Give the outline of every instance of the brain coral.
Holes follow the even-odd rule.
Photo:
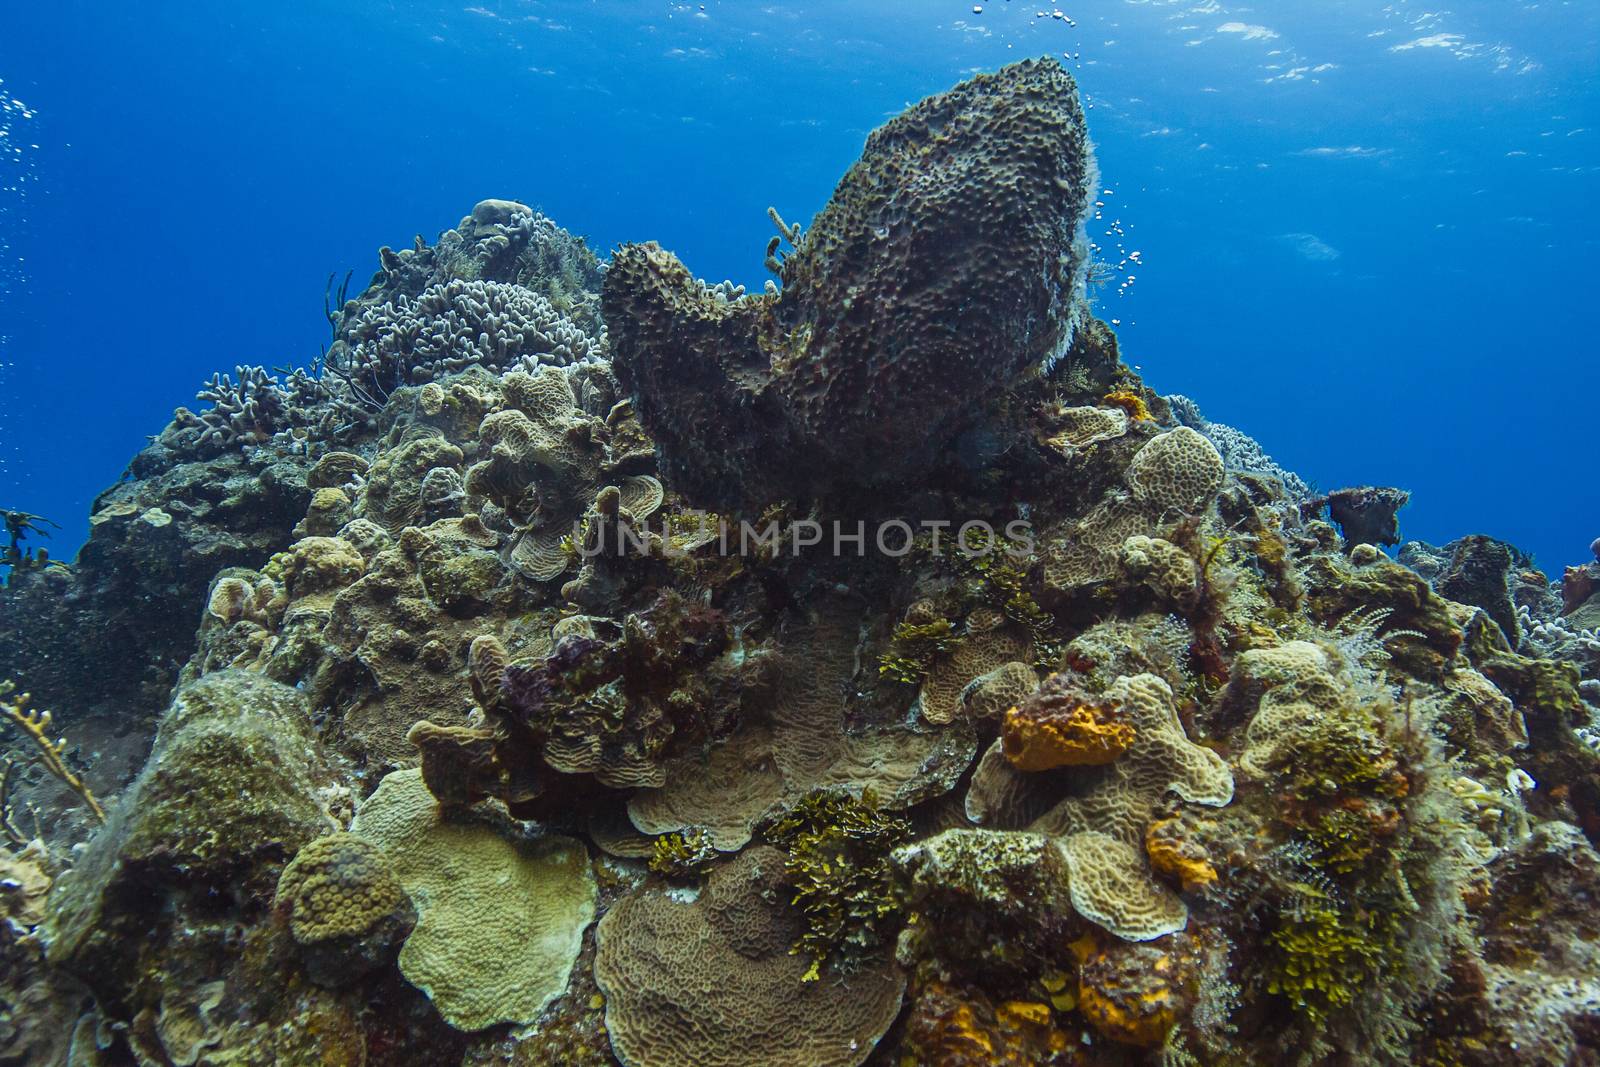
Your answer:
[[[922,717],[930,723],[941,725],[954,721],[962,711],[964,693],[973,682],[1012,662],[1026,663],[1032,653],[1025,636],[1014,632],[1000,619],[985,628],[969,620],[967,635],[950,654],[935,661],[930,669],[919,694],[919,706]]]
[[[1045,546],[1041,570],[1043,584],[1051,590],[1069,593],[1082,587],[1110,581],[1120,575],[1122,547],[1131,537],[1148,534],[1153,523],[1144,506],[1123,494],[1109,496],[1098,503],[1090,512]]]
[[[808,960],[789,951],[801,931],[798,912],[786,906],[783,854],[764,846],[750,849],[712,873],[702,894],[692,903],[681,902],[664,888],[650,888],[619,900],[602,919],[597,930],[595,977],[606,998],[606,1021],[614,1052],[626,1067],[743,1067],[758,1062],[767,1067],[855,1067],[864,1062],[899,1011],[905,980],[891,962],[869,965],[848,975],[803,982]]]
[[[1187,906],[1151,876],[1144,848],[1146,834],[1170,791],[1189,803],[1221,806],[1232,800],[1234,781],[1229,768],[1217,754],[1190,741],[1177,717],[1169,685],[1152,674],[1119,677],[1103,697],[1121,710],[1133,732],[1132,742],[1118,759],[1102,768],[1075,769],[1077,790],[1034,819],[1027,828],[1057,837],[1070,874],[1070,894],[1076,911],[1126,940],[1145,941],[1182,929],[1187,923]],[[992,825],[1033,813],[1038,802],[1029,795],[1062,783],[1032,780],[1033,776],[1011,768],[1005,759],[986,757],[974,778],[967,800],[968,816]]]
[[[1129,576],[1138,580],[1160,597],[1179,605],[1190,605],[1196,596],[1199,571],[1193,558],[1178,546],[1164,539],[1135,535],[1124,542],[1121,553],[1121,562]]]
[[[1173,510],[1186,514],[1196,514],[1203,510],[1221,488],[1225,474],[1223,460],[1213,444],[1202,434],[1185,425],[1149,440],[1136,454],[1129,470],[1128,479],[1137,499],[1160,512]]]
[[[420,919],[398,957],[402,974],[427,994],[450,1025],[471,1031],[504,1022],[528,1023],[565,990],[586,928],[595,916],[596,888],[584,846],[573,839],[551,835],[526,843],[514,842],[484,823],[444,818],[417,769],[390,773],[360,808],[351,830],[374,842],[390,857],[397,878],[416,903]]]
[[[1079,316],[1088,257],[1083,227],[1096,175],[1075,82],[1058,61],[1047,58],[1017,63],[928,98],[874,132],[807,234],[783,226],[783,236],[798,246],[782,265],[783,293],[729,300],[693,278],[676,259],[653,245],[626,245],[614,256],[602,293],[619,379],[635,393],[641,418],[661,444],[672,483],[691,496],[713,502],[773,500],[821,470],[884,482],[926,465],[975,410],[1031,370],[1055,360],[1069,345]],[[794,443],[817,456],[811,463],[792,463]]]

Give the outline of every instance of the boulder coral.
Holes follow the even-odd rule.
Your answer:
[[[275,896],[275,906],[286,916],[294,941],[301,947],[309,975],[322,984],[341,985],[391,961],[415,923],[415,910],[381,850],[358,835],[337,833],[309,841],[282,871]]]

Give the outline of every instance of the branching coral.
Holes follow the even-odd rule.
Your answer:
[[[97,822],[105,822],[106,813],[96,797],[81,777],[65,763],[66,738],[51,740],[47,732],[52,722],[51,712],[28,709],[30,697],[27,693],[17,693],[13,681],[0,681],[0,713],[13,722],[33,745],[46,769],[66,786],[80,797]]]
[[[200,444],[233,447],[264,442],[285,425],[290,409],[289,395],[263,366],[236,366],[237,382],[229,375],[217,372],[198,394],[197,399],[211,405],[197,416],[180,408],[176,418],[180,426],[193,424],[201,428]]]
[[[536,291],[516,284],[459,278],[427,288],[414,298],[400,293],[388,302],[364,308],[354,319],[341,323],[341,341],[330,354],[329,371],[366,402],[380,406],[394,390],[404,385],[426,383],[475,363],[495,369],[544,364],[563,365],[596,357],[603,349],[604,337],[593,337]]]
[[[23,543],[31,533],[48,538],[52,529],[59,529],[59,525],[41,516],[21,511],[7,510],[0,513],[4,521],[7,543],[0,553],[0,567],[8,567],[14,570],[26,570],[51,566],[64,569],[67,565],[51,559],[47,550],[42,547],[35,549],[23,548]]]

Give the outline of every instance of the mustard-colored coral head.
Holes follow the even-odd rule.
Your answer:
[[[357,936],[368,932],[387,916],[404,910],[407,897],[386,858],[376,846],[354,834],[338,833],[313,840],[304,846],[282,873],[277,890],[276,905],[287,912],[291,931],[297,943],[312,944],[343,936]]]

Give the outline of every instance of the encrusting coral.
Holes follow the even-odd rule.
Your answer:
[[[804,981],[809,962],[792,951],[801,929],[798,914],[784,905],[785,860],[776,849],[757,845],[714,871],[700,897],[691,903],[676,900],[661,890],[647,889],[620,899],[604,916],[597,930],[596,978],[605,997],[607,1028],[617,1055],[626,1067],[740,1067],[754,1054],[773,1067],[859,1067],[898,1013],[905,980],[888,961],[823,981]]]
[[[0,663],[45,704],[72,711],[73,757],[7,685],[2,709],[28,734],[1,773],[0,1060],[227,1065],[409,1063],[607,1067],[1427,1063],[1585,1063],[1600,1029],[1593,938],[1600,873],[1600,565],[1586,559],[1553,583],[1514,548],[1481,536],[1385,555],[1405,493],[1367,486],[1318,497],[1248,437],[1145,385],[1089,302],[1086,220],[1097,181],[1073,81],[1056,61],[1041,58],[973,78],[884,125],[809,227],[774,213],[767,292],[702,282],[653,244],[626,245],[605,265],[577,239],[518,202],[486,199],[432,244],[383,251],[369,286],[329,291],[333,345],[309,370],[219,374],[200,413],[180,412],[95,507],[91,539],[72,568],[17,564],[0,592]],[[147,763],[130,782],[96,755],[155,735]]]

